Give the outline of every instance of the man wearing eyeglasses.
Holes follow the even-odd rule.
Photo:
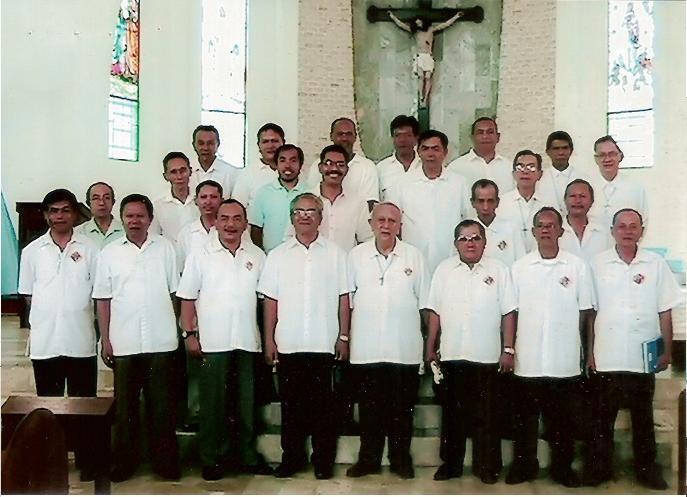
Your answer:
[[[123,236],[124,230],[122,223],[112,215],[112,211],[115,200],[115,196],[113,188],[108,184],[104,182],[96,182],[89,186],[86,193],[86,203],[91,211],[92,219],[84,223],[75,228],[75,232],[84,235],[89,238],[100,248]]]
[[[498,373],[512,373],[514,365],[514,342],[516,299],[508,267],[499,260],[483,256],[487,242],[484,226],[475,220],[464,220],[457,225],[454,232],[455,244],[458,255],[441,262],[433,277],[427,306],[429,310],[429,334],[425,357],[428,362],[440,360],[447,394],[443,399],[440,455],[443,463],[434,475],[434,480],[445,480],[462,476],[467,435],[473,432],[473,473],[485,483],[492,484],[496,482],[502,467],[501,444],[498,432]]]
[[[545,425],[549,428],[549,445],[551,450],[550,473],[553,480],[567,487],[580,486],[578,475],[571,469],[574,453],[572,426],[573,401],[581,373],[581,336],[586,336],[591,323],[591,311],[594,306],[594,295],[589,267],[582,259],[559,248],[562,220],[560,213],[552,207],[544,207],[534,214],[532,230],[538,247],[516,262],[511,269],[516,294],[518,311],[515,346],[514,394],[518,400],[514,410],[514,460],[506,480],[506,484],[517,484],[538,478],[539,463],[537,459],[539,416],[543,416]]]
[[[285,239],[289,222],[289,204],[294,198],[302,193],[310,191],[309,186],[302,180],[300,175],[304,160],[303,150],[292,144],[284,144],[278,148],[275,154],[277,165],[278,178],[264,186],[256,193],[254,201],[248,206],[248,220],[251,226],[251,238],[254,243],[268,253]]]
[[[351,290],[348,280],[345,251],[318,233],[323,207],[321,199],[312,193],[304,193],[294,198],[290,204],[291,221],[297,234],[268,253],[258,286],[258,292],[264,295],[265,358],[268,364],[277,364],[282,414],[281,444],[283,453],[282,461],[274,473],[277,478],[286,478],[304,469],[307,459],[305,444],[308,434],[312,434],[312,461],[316,479],[328,479],[332,477],[336,450],[336,425],[333,414],[332,368],[335,360],[348,360],[348,350],[350,315],[349,294]]]
[[[516,188],[502,195],[497,212],[498,217],[512,222],[523,235],[526,251],[530,252],[536,248],[536,243],[531,231],[532,222],[535,213],[544,206],[551,206],[555,204],[553,200],[542,196],[537,190],[537,183],[542,176],[542,156],[530,150],[521,150],[515,156],[513,163],[513,177],[516,183]]]
[[[597,199],[589,214],[606,229],[611,229],[613,215],[619,210],[625,208],[631,208],[637,210],[642,216],[645,228],[648,223],[648,203],[644,186],[628,179],[623,175],[619,174],[619,166],[625,156],[612,136],[604,136],[596,140],[594,147],[594,157],[601,174],[595,178],[592,184],[597,195]]]

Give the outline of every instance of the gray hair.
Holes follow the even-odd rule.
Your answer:
[[[294,212],[295,207],[298,201],[302,199],[308,199],[312,200],[317,204],[319,213],[322,213],[324,206],[322,201],[320,197],[312,193],[302,193],[293,198],[290,203],[289,210],[291,216]]]

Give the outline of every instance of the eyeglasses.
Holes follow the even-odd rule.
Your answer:
[[[306,217],[311,217],[320,212],[319,211],[318,209],[310,209],[296,208],[292,210],[292,215]]]
[[[602,160],[607,158],[614,159],[619,157],[619,153],[616,151],[610,151],[612,152],[602,153],[597,153],[593,156],[597,159],[602,159]]]
[[[483,240],[482,236],[478,235],[474,235],[468,236],[462,235],[457,238],[457,241],[460,242],[464,243],[471,242],[479,242]]]
[[[322,164],[326,166],[335,166],[339,168],[343,168],[348,164],[344,161],[334,161],[330,159],[325,159]]]
[[[515,166],[514,170],[520,172],[536,172],[538,167],[534,164],[525,164],[517,163]]]

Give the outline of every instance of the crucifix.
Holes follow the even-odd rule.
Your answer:
[[[435,35],[459,21],[481,23],[484,18],[484,9],[479,6],[468,8],[432,8],[432,0],[419,0],[419,8],[381,8],[374,6],[370,6],[367,11],[367,20],[372,23],[385,21],[392,22],[401,29],[412,35],[415,40],[417,53],[414,58],[414,72],[418,79],[418,118],[422,130],[429,129],[429,101],[432,85],[432,77],[435,66],[435,62],[432,51]]]

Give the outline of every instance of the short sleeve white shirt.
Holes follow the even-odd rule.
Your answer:
[[[183,203],[169,193],[164,196],[154,201],[154,216],[149,231],[151,233],[161,235],[172,242],[176,242],[181,228],[197,219],[199,215],[198,209],[194,201],[193,194],[190,193]]]
[[[343,181],[342,186],[344,191],[357,195],[367,201],[373,200],[378,202],[379,198],[379,181],[377,172],[377,168],[374,162],[357,152],[348,163],[348,171]],[[317,160],[309,167],[308,178],[309,185],[319,185],[322,178],[319,169],[319,160]]]
[[[257,285],[266,255],[255,244],[242,242],[234,255],[222,245],[215,231],[205,244],[191,252],[187,259],[177,294],[179,298],[196,301],[196,310],[198,318],[199,338],[203,352],[223,352],[237,349],[252,352],[261,352],[261,339],[257,324],[256,308],[257,304]]]
[[[275,339],[279,353],[315,352],[320,353],[333,353],[339,330],[339,297],[351,292],[346,266],[346,253],[334,243],[320,236],[307,248],[294,237],[279,245],[268,254],[258,285],[258,292],[271,299],[279,301]]]
[[[532,233],[534,215],[544,206],[552,206],[551,200],[542,196],[537,190],[533,195],[528,202],[522,197],[518,190],[514,189],[502,195],[496,213],[497,217],[510,222],[521,232],[525,246],[525,249],[528,253],[536,248],[536,242]]]
[[[192,251],[205,245],[211,238],[211,236],[217,233],[214,226],[207,231],[200,219],[197,220],[184,226],[180,231],[177,237],[176,247],[178,258],[178,269],[183,270],[186,258]]]
[[[377,363],[418,364],[422,361],[423,343],[421,332],[421,322],[419,310],[424,307],[429,287],[429,276],[420,250],[398,239],[392,252],[386,257],[380,254],[375,245],[375,240],[370,240],[354,248],[349,255],[349,277],[353,287],[350,348],[350,363],[355,364]]]
[[[387,192],[395,186],[399,181],[403,179],[406,174],[415,171],[421,167],[422,163],[419,155],[415,152],[415,156],[407,171],[403,165],[398,159],[395,153],[377,163],[377,170],[379,179],[380,195],[381,201],[385,201]]]
[[[500,261],[485,256],[471,268],[461,260],[458,255],[443,261],[436,270],[432,279],[427,307],[439,315],[441,328],[440,351],[442,361],[461,360],[483,363],[497,363],[501,354],[501,317],[516,309],[516,299],[508,267]]]
[[[456,172],[464,177],[466,181],[466,186],[470,191],[472,186],[477,180],[484,179],[489,179],[495,182],[499,189],[500,195],[511,190],[516,187],[512,175],[512,162],[497,153],[492,161],[488,163],[474,152],[474,149],[470,149],[467,153],[455,159],[448,164],[447,168]]]
[[[544,168],[542,176],[537,183],[537,189],[544,198],[550,199],[553,203],[551,206],[556,208],[564,217],[567,213],[564,200],[565,190],[569,183],[577,179],[581,179],[589,181],[586,175],[583,175],[574,165],[569,165],[565,170],[561,171],[552,166]]]
[[[599,223],[589,221],[583,233],[582,240],[579,239],[564,216],[562,226],[564,230],[562,236],[559,241],[560,248],[577,256],[590,263],[594,256],[609,249],[612,245],[612,239],[609,229],[603,229]]]
[[[518,304],[518,315],[515,348],[515,374],[524,377],[572,377],[580,374],[581,341],[579,326],[580,311],[594,308],[595,301],[589,266],[580,258],[561,250],[554,259],[543,259],[536,249],[517,261],[512,268],[512,276]]]
[[[106,233],[102,233],[94,218],[85,222],[74,229],[75,232],[87,237],[92,241],[100,248],[123,236],[124,236],[124,229],[121,221],[113,217]]]
[[[595,321],[594,355],[598,371],[615,371],[644,372],[642,348],[642,343],[661,336],[658,314],[674,308],[683,303],[683,299],[675,278],[664,259],[659,255],[640,248],[632,262],[628,265],[619,258],[614,247],[594,257],[592,264],[592,269],[596,292],[598,296],[598,310]]]
[[[191,192],[195,193],[195,189],[197,185],[206,180],[212,180],[222,185],[224,198],[230,198],[235,184],[238,178],[244,171],[243,167],[239,168],[232,165],[217,157],[206,171],[201,167],[196,158],[191,167],[192,171],[189,184]]]
[[[367,202],[357,195],[349,195],[344,192],[332,202],[320,194],[324,207],[321,224],[319,229],[320,234],[332,241],[348,252],[359,243],[369,240],[373,235],[368,219],[370,215]]]
[[[233,190],[231,197],[243,204],[246,209],[254,199],[258,190],[265,185],[275,181],[278,177],[278,173],[268,165],[259,160],[253,165],[249,166],[239,175]]]
[[[160,236],[149,233],[147,239],[140,249],[125,237],[107,246],[101,251],[98,262],[98,270],[93,291],[93,299],[111,299],[111,310],[109,334],[115,357],[145,353],[166,352],[176,350],[178,342],[175,315],[170,294],[176,292],[179,279],[175,250],[171,242]]]
[[[46,359],[60,356],[75,357],[88,357],[96,355],[96,345],[91,294],[95,277],[98,248],[89,238],[75,232],[63,251],[53,242],[49,231],[22,249],[20,266],[18,293],[32,296],[29,320],[31,328],[30,337],[30,359]]]
[[[468,210],[467,193],[463,177],[445,169],[437,179],[429,179],[421,168],[406,176],[389,194],[388,200],[396,204],[402,210],[402,239],[420,249],[431,274],[442,260],[452,255],[454,247],[453,242],[454,227],[465,217]]]
[[[517,260],[525,255],[526,251],[522,231],[515,226],[512,222],[502,219],[497,216],[488,227],[486,226],[477,219],[485,228],[487,242],[483,256],[493,258],[499,260],[509,267]]]
[[[636,210],[642,215],[644,224],[647,227],[649,219],[649,208],[645,188],[640,184],[625,178],[622,171],[609,183],[599,174],[592,184],[595,192],[595,200],[588,215],[604,227],[611,228],[613,215],[619,210],[625,208],[631,208]]]

